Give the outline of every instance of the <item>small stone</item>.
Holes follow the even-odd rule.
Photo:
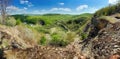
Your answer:
[[[120,47],[118,45],[114,45],[115,48]]]
[[[55,50],[55,48],[51,48],[54,50]]]
[[[108,36],[110,34],[105,34]]]
[[[54,50],[59,50],[57,48]]]
[[[49,50],[51,48],[48,47],[45,49]]]
[[[105,35],[107,32],[104,32]]]
[[[39,55],[42,55],[42,53],[39,53]]]
[[[61,51],[62,51],[62,48],[58,49]]]
[[[77,55],[76,57],[75,55],[73,59],[78,59]]]
[[[67,59],[65,58],[64,58],[62,59]]]
[[[112,38],[110,39],[115,39],[113,38]]]

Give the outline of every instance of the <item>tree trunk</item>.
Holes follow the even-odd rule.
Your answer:
[[[7,16],[7,10],[8,0],[0,0],[0,4],[1,12],[1,18],[2,16],[1,24],[5,24],[5,23]]]

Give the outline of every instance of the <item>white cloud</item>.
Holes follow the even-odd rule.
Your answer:
[[[29,1],[27,0],[20,0],[20,4],[24,4],[28,6],[29,7],[35,6]]]
[[[90,8],[89,9],[89,13],[94,13],[98,10],[100,9],[98,8],[92,7]]]
[[[21,11],[29,9],[26,7],[21,8],[14,6],[9,6],[8,5],[7,10],[16,11]]]
[[[69,12],[67,13],[71,12],[71,9],[69,8],[53,8],[46,10],[47,9],[38,10],[34,10],[31,12],[26,12],[29,14],[41,14],[54,13],[64,13],[62,12],[66,13]]]
[[[116,4],[118,0],[109,0],[108,3],[111,4]]]
[[[98,8],[89,6],[88,8],[88,5],[82,5],[76,8],[76,12],[74,12],[74,14],[77,13],[76,14],[89,13],[94,13],[98,10],[101,8]]]
[[[20,0],[20,4],[28,4],[30,2],[27,0]]]
[[[88,5],[81,5],[77,7],[76,10],[79,11],[83,10],[84,9],[88,8]]]
[[[8,5],[7,10],[11,10],[15,11],[19,10],[19,8],[15,6],[9,6]]]
[[[25,13],[28,8],[26,7],[21,8],[14,6],[10,5],[12,6],[8,6],[7,8],[7,12],[11,14],[21,14]]]
[[[60,3],[58,4],[60,5],[62,5],[66,4],[62,2]]]
[[[23,10],[27,10],[29,8],[25,7],[24,6]]]
[[[60,9],[58,8],[54,8],[50,9],[50,11],[58,11]]]
[[[53,8],[49,10],[52,11],[63,11],[70,12],[72,10],[69,8]]]
[[[40,14],[40,11],[39,10],[35,10],[31,13],[34,14]]]
[[[49,11],[44,9],[42,10],[34,10],[31,12],[26,12],[29,14],[45,14],[49,13]]]
[[[44,12],[47,10],[43,9],[40,11]]]
[[[30,4],[29,2],[28,7],[30,7],[34,6],[31,2]]]
[[[80,13],[95,13],[98,9],[99,11],[99,8],[91,7],[90,7],[85,10]]]

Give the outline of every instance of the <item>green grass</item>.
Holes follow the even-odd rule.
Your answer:
[[[51,35],[52,39],[50,42],[50,45],[55,46],[65,46],[69,43],[65,40],[64,40],[60,34],[55,33]]]
[[[46,40],[47,40],[43,35],[43,38],[42,36],[39,44],[44,45],[46,45]]]

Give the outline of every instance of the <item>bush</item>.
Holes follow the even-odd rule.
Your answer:
[[[82,40],[86,39],[88,35],[89,34],[83,33],[81,33]]]
[[[6,25],[11,26],[15,26],[16,25],[16,21],[13,17],[9,17],[6,21]]]
[[[40,44],[42,45],[46,45],[46,41],[47,39],[43,36],[42,38],[41,36]]]
[[[53,34],[52,36],[52,40],[50,41],[50,45],[57,46],[65,46],[69,43],[63,39],[61,39],[61,36],[57,34]]]
[[[39,25],[37,25],[33,28],[36,30],[41,33],[49,33],[49,30]]]
[[[16,20],[16,25],[20,25],[22,23],[21,20],[17,19],[19,20]]]
[[[26,23],[31,24],[38,24],[45,25],[45,23],[43,19],[42,19],[38,16],[28,16],[25,21]]]
[[[75,37],[76,37],[76,34],[73,32],[67,32],[65,37],[65,41],[66,40],[69,42],[73,42]]]

